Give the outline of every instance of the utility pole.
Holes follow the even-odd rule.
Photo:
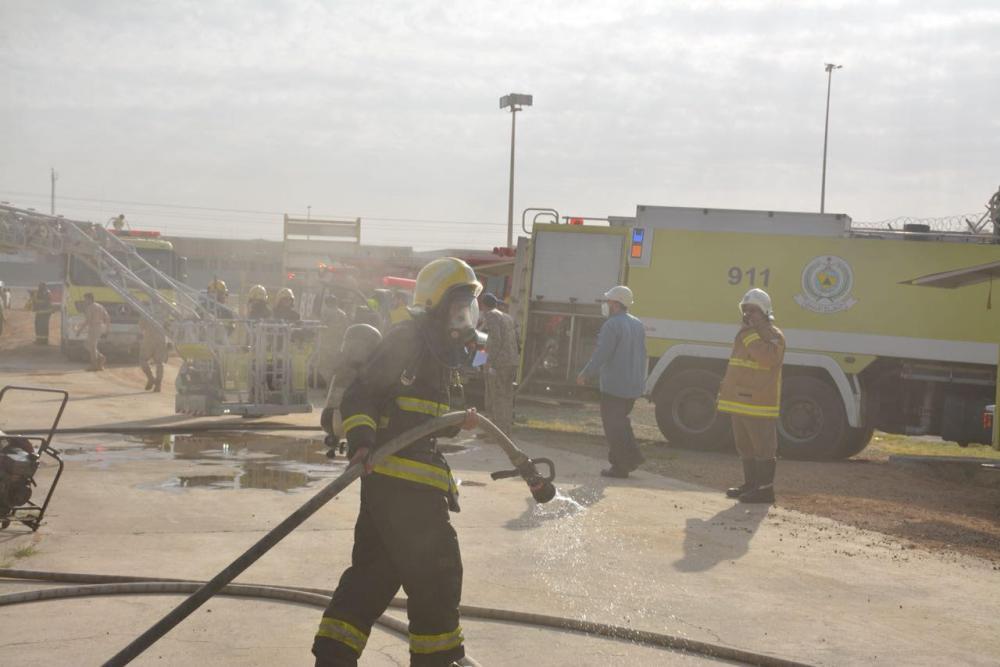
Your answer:
[[[50,215],[55,215],[55,183],[58,178],[58,174],[55,172],[54,168],[50,168],[51,189],[50,194]]]
[[[823,159],[822,168],[821,199],[821,208],[820,213],[825,213],[825,192],[826,170],[829,120],[830,98],[832,79],[832,70],[842,68],[842,66],[829,63],[825,63],[825,70],[828,74],[828,88],[826,102],[826,115],[824,131]]]
[[[500,109],[510,108],[512,121],[511,132],[511,140],[509,186],[508,211],[507,248],[513,247],[513,206],[514,184],[515,145],[516,123],[516,113],[522,110],[522,106],[532,106],[533,95],[512,93],[500,98]]]

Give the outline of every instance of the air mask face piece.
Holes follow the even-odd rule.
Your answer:
[[[609,302],[603,301],[601,304],[601,310],[602,316],[606,318],[610,316],[610,309]]]
[[[478,303],[475,297],[470,294],[455,297],[449,305],[447,324],[449,338],[452,342],[464,345],[474,337],[479,319],[479,310]]]

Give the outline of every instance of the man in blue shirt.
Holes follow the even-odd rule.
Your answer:
[[[610,468],[601,471],[601,475],[608,477],[625,478],[643,462],[629,419],[635,400],[643,394],[648,367],[645,343],[645,331],[642,322],[627,311],[634,303],[632,291],[627,286],[616,286],[605,293],[602,311],[606,319],[599,332],[597,346],[589,362],[578,375],[577,384],[582,385],[595,377],[599,377],[601,418],[609,448]]]

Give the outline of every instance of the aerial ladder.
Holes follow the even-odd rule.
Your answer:
[[[176,412],[185,414],[258,416],[312,411],[307,395],[309,370],[316,344],[318,322],[251,321],[232,317],[207,296],[171,277],[144,259],[137,250],[102,225],[43,214],[30,210],[0,204],[0,247],[52,255],[72,255],[90,268],[136,312],[170,340],[184,361],[177,377]]]

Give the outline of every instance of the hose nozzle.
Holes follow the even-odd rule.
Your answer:
[[[544,458],[530,459],[526,457],[514,469],[495,472],[490,475],[493,480],[519,476],[526,482],[533,497],[538,503],[546,503],[552,500],[556,494],[556,489],[552,482],[555,478],[554,465],[550,459]],[[541,476],[535,464],[543,464],[548,466],[548,476]]]

